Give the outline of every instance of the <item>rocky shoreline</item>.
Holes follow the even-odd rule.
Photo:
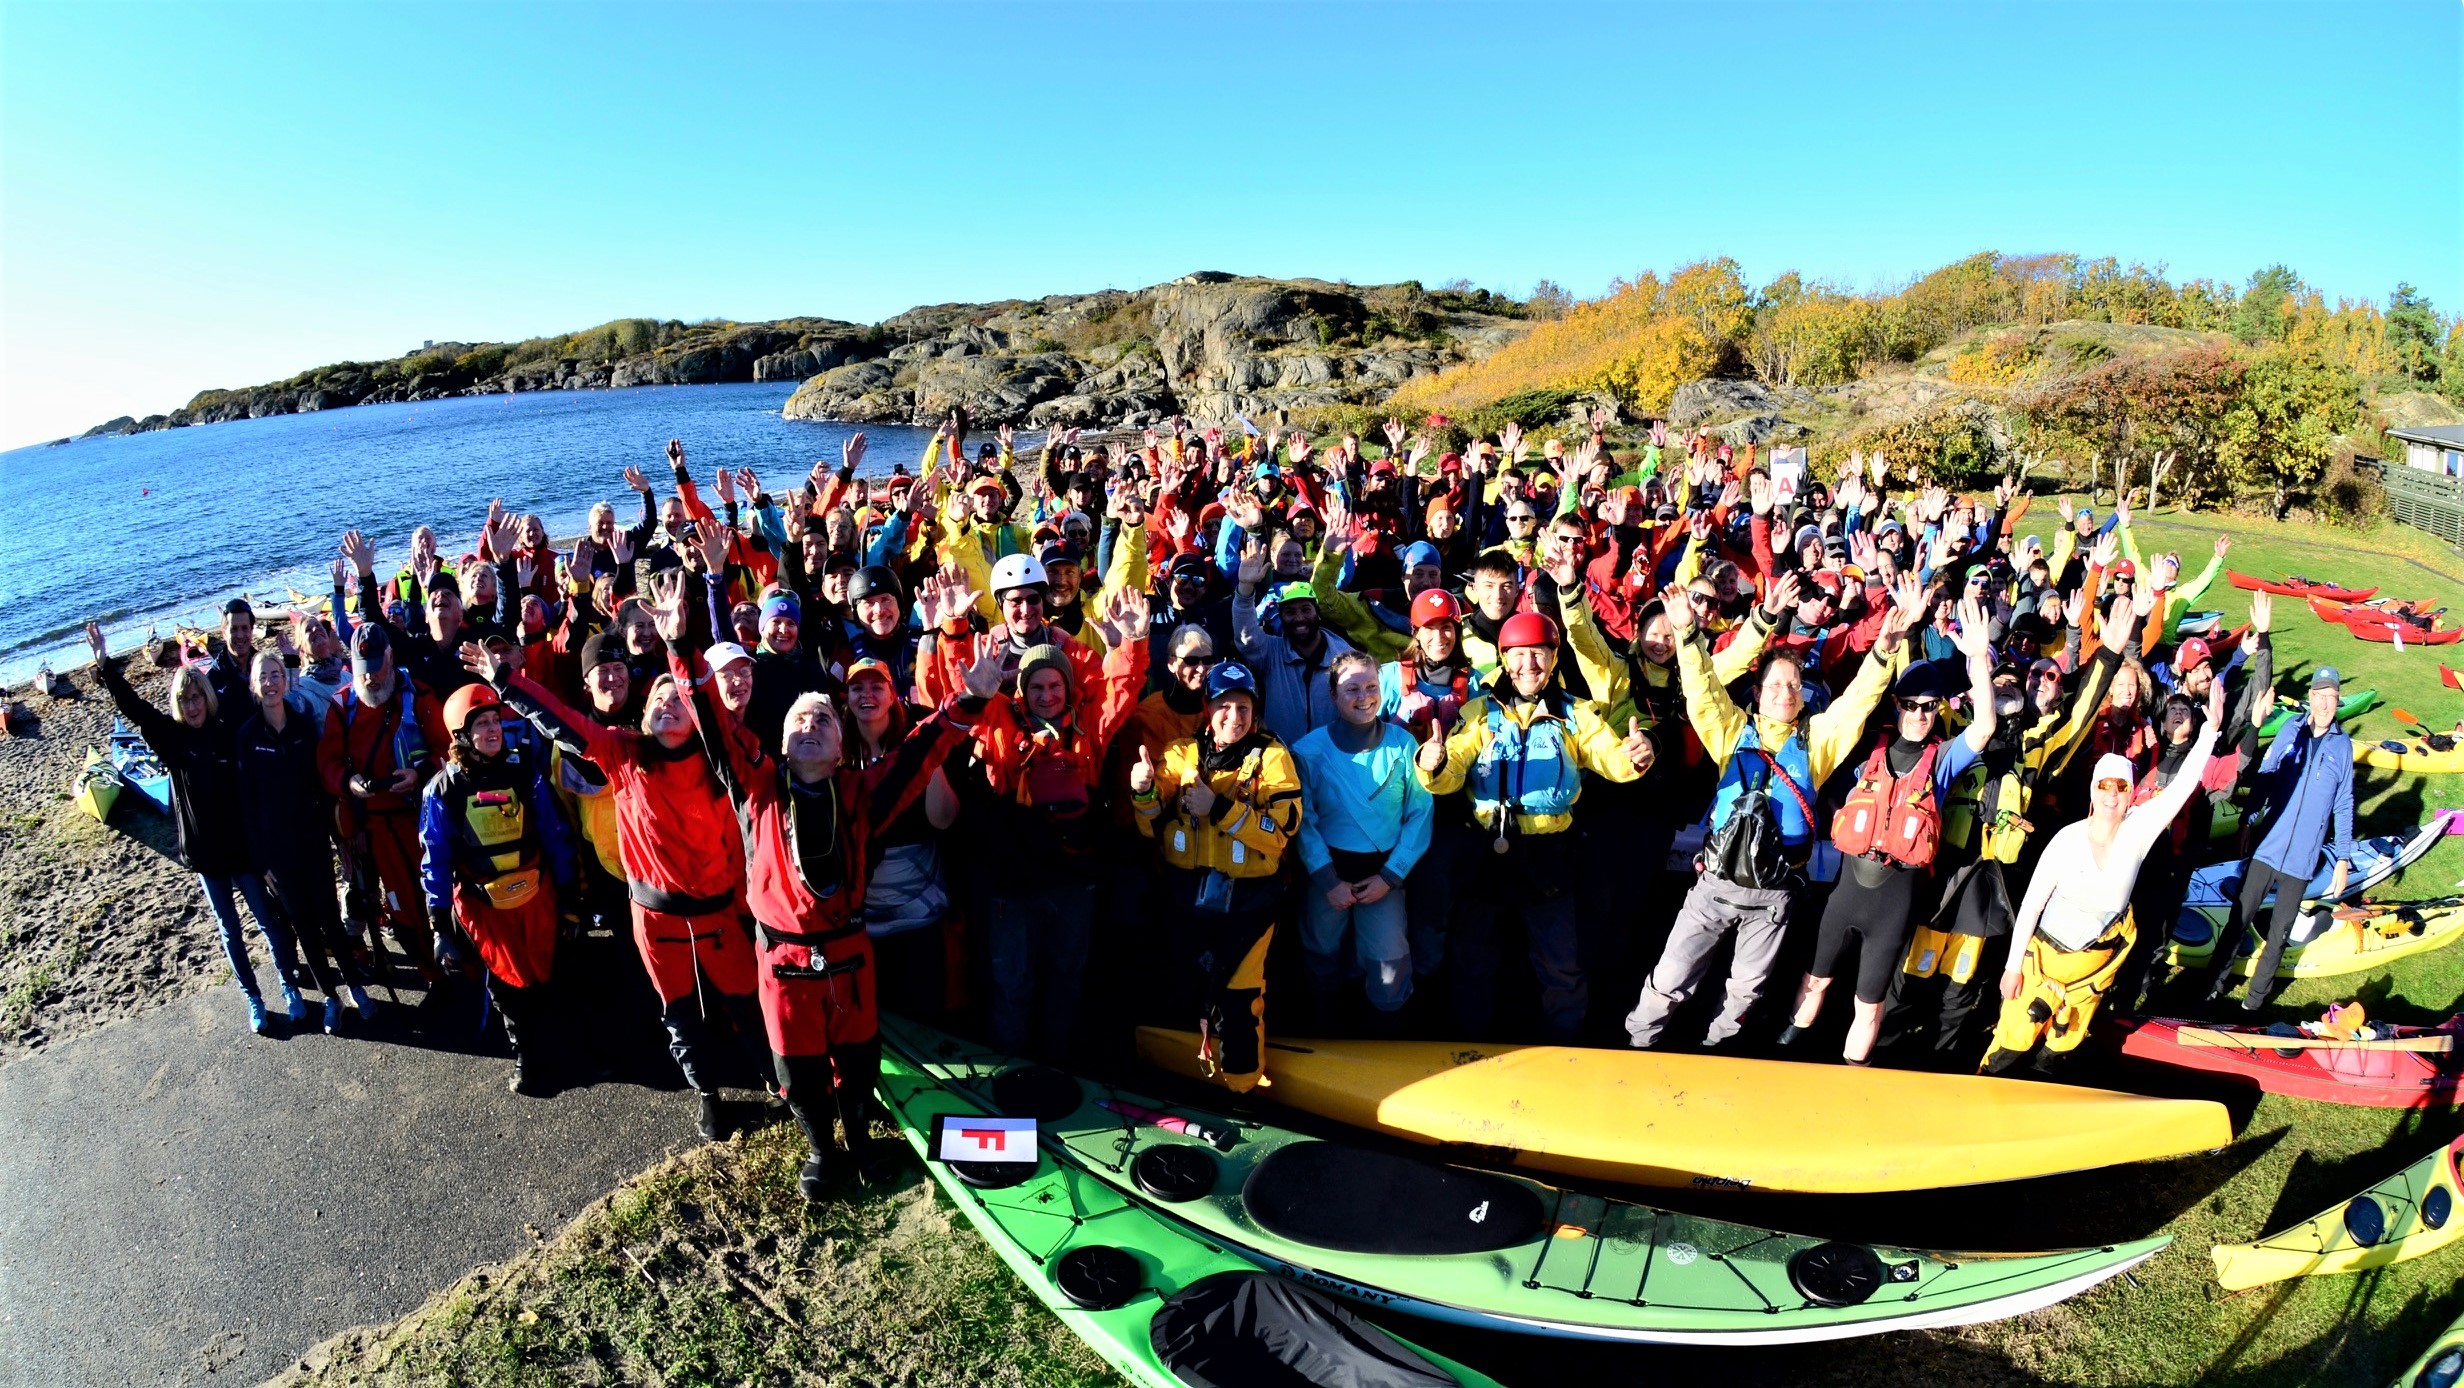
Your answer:
[[[1145,289],[918,307],[870,326],[823,318],[693,324],[628,320],[564,338],[517,344],[433,343],[392,361],[327,365],[275,384],[203,392],[168,414],[115,417],[77,437],[93,438],[373,404],[535,391],[793,380],[802,382],[784,411],[791,418],[868,423],[932,424],[957,407],[984,424],[1140,427],[1178,414],[1216,425],[1317,406],[1374,403],[1406,380],[1488,355],[1529,328],[1525,306],[1482,289],[1425,290],[1418,282],[1366,287],[1309,279],[1280,280],[1203,271]]]

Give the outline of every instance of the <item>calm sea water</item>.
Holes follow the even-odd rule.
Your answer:
[[[469,549],[492,497],[519,512],[538,511],[558,536],[578,533],[594,500],[610,500],[629,525],[639,508],[620,474],[636,464],[666,493],[665,442],[679,437],[706,494],[714,467],[751,467],[772,487],[792,486],[820,458],[836,459],[851,427],[786,420],[779,413],[793,383],[753,383],[524,394],[367,406],[0,452],[0,480],[10,499],[0,506],[0,682],[20,682],[48,657],[60,669],[84,662],[80,623],[100,619],[120,651],[150,626],[212,625],[216,608],[234,593],[281,603],[286,586],[322,595],[341,533],[356,526],[377,540],[381,574],[403,561],[414,525],[434,524],[447,554]],[[867,474],[919,458],[928,431],[869,425]]]

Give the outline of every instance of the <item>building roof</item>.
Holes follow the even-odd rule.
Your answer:
[[[2464,448],[2464,424],[2401,427],[2385,430],[2388,436],[2403,441],[2447,448]]]

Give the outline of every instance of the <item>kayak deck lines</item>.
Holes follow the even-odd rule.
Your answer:
[[[1962,1325],[2042,1308],[2114,1277],[2165,1247],[2166,1239],[2030,1254],[1952,1254],[1820,1239],[1656,1208],[1614,1197],[1317,1139],[1266,1123],[1171,1104],[1238,1135],[1238,1146],[1155,1124],[1157,1100],[1093,1078],[1070,1076],[1077,1098],[1069,1113],[1030,1114],[995,1097],[1007,1075],[1040,1068],[972,1043],[892,1021],[884,1031],[942,1084],[971,1105],[1038,1120],[1038,1144],[1058,1159],[1109,1183],[1153,1217],[1319,1288],[1376,1305],[1469,1325],[1605,1341],[1746,1345],[1821,1341],[1901,1329]],[[1409,1224],[1369,1242],[1348,1242],[1358,1212],[1296,1223],[1289,1202],[1300,1178],[1277,1179],[1296,1159],[1340,1184],[1347,1164],[1391,1162],[1466,1183],[1488,1211],[1487,1182],[1501,1201],[1489,1229],[1460,1246],[1404,1247],[1421,1233]],[[1148,1157],[1188,1152],[1213,1185],[1178,1196],[1149,1183]]]

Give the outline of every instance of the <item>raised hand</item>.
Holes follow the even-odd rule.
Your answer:
[[[2066,524],[2074,520],[2075,509],[2068,496],[2061,496],[2056,499],[2057,510]]]
[[[652,490],[650,483],[637,466],[627,465],[623,471],[623,478],[628,488],[638,493],[647,494]]]
[[[652,614],[656,631],[669,646],[680,648],[689,631],[685,575],[681,570],[671,569],[649,576],[645,604]]]
[[[964,659],[961,665],[961,677],[968,696],[977,700],[988,699],[1001,690],[1004,674],[1003,661],[997,652],[970,659]]]
[[[2076,628],[2080,627],[2087,610],[2087,595],[2084,586],[2073,590],[2062,605],[2061,610],[2067,627]]]
[[[686,454],[680,439],[670,438],[666,448],[666,457],[672,468],[680,469],[684,467]]]
[[[1749,502],[1753,515],[1766,515],[1771,511],[1774,501],[1774,493],[1771,479],[1764,474],[1756,473],[1748,477]]]
[[[360,531],[355,529],[345,532],[339,547],[342,558],[364,577],[372,576],[376,549],[372,542],[366,539]]]
[[[616,565],[620,568],[632,564],[634,546],[631,532],[619,527],[611,537],[610,554]]]
[[[1265,543],[1254,535],[1245,541],[1241,552],[1238,576],[1238,583],[1244,591],[1254,591],[1256,587],[1265,577],[1270,568]]]
[[[1638,774],[1649,772],[1657,753],[1654,745],[1644,731],[1637,717],[1630,716],[1628,733],[1620,749]]]
[[[1422,433],[1414,436],[1406,458],[1406,469],[1415,472],[1419,471],[1420,466],[1432,450],[1432,442],[1426,434]]]
[[[1849,548],[1852,561],[1867,575],[1873,575],[1878,568],[1880,549],[1878,542],[1871,533],[1861,530],[1849,536]]]
[[[537,573],[536,563],[529,551],[517,551],[516,573],[518,585],[525,590],[532,586]]]
[[[2273,594],[2265,590],[2257,590],[2252,593],[2250,609],[2251,627],[2255,632],[2264,634],[2270,631],[2272,626]]]
[[[2220,560],[2226,557],[2231,545],[2231,540],[2229,536],[2219,534],[2213,542],[2213,553],[2216,559]]]
[[[722,502],[732,505],[736,498],[735,486],[732,474],[722,466],[715,472],[714,487]]]
[[[1389,455],[1396,453],[1401,450],[1406,431],[1404,425],[1397,419],[1390,418],[1382,425],[1382,432],[1387,441]]]
[[[1523,432],[1519,422],[1509,420],[1498,435],[1502,450],[1509,458],[1518,463],[1522,456],[1524,444]]]
[[[2207,726],[2213,729],[2222,729],[2227,697],[2226,680],[2220,676],[2211,680],[2206,702]],[[2338,870],[2340,879],[2345,865],[2339,861]],[[2339,880],[2338,891],[2330,895],[2340,894],[2341,884]]]
[[[1295,433],[1290,439],[1288,447],[1288,459],[1291,465],[1298,467],[1305,464],[1311,456],[1312,446],[1306,433]]]
[[[691,532],[702,561],[703,571],[715,578],[725,571],[727,553],[731,536],[725,523],[713,517],[697,523]]]
[[[2118,530],[2111,530],[2098,537],[2090,548],[2090,564],[2101,570],[2111,570],[2119,552]]]
[[[1151,629],[1151,606],[1145,593],[1124,587],[1116,595],[1109,608],[1113,623],[1117,626],[1122,643],[1134,643],[1145,641]]]
[[[1957,605],[1957,628],[1953,635],[1954,646],[1971,662],[1989,659],[1991,652],[1990,631],[1982,603],[1976,598],[1963,598]]]
[[[736,485],[741,495],[750,503],[758,499],[762,494],[758,476],[751,466],[738,469],[736,476]]]
[[[1868,460],[1870,476],[1876,488],[1880,489],[1886,484],[1888,473],[1888,465],[1886,455],[1877,450]]]
[[[866,451],[867,445],[867,436],[861,432],[857,432],[842,442],[842,470],[853,471],[858,467]]]
[[[1890,591],[1891,609],[1885,616],[1878,644],[1894,650],[1906,635],[1921,619],[1926,603],[1925,592],[1913,573],[1900,575],[1897,583]]]
[[[500,684],[508,674],[509,664],[507,657],[477,642],[463,641],[456,650],[459,660],[465,670],[492,685]]]
[[[1791,570],[1781,574],[1768,585],[1762,604],[1765,614],[1775,620],[1785,615],[1799,600],[1802,594],[1804,581],[1799,571]]]
[[[1682,586],[1666,590],[1663,611],[1670,626],[1673,640],[1681,642],[1692,634],[1697,626],[1689,591]]]

